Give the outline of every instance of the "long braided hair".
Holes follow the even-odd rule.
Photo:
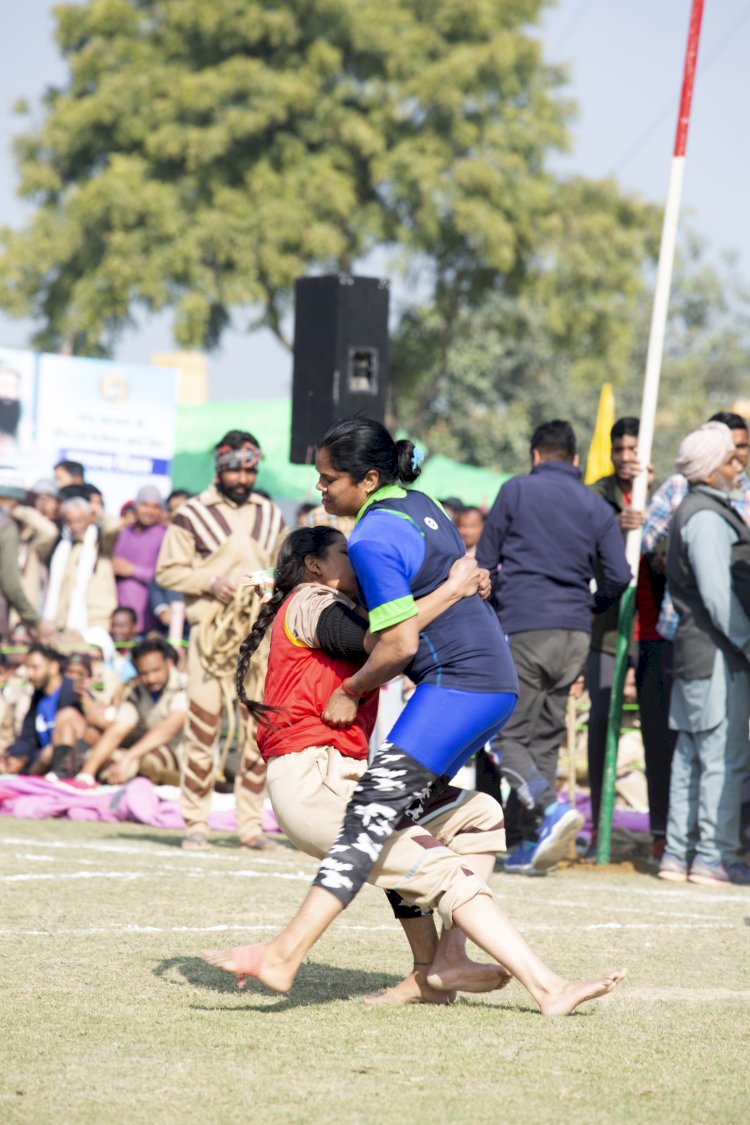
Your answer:
[[[282,604],[294,589],[305,581],[305,558],[312,556],[318,559],[325,558],[330,547],[342,534],[333,527],[318,525],[308,528],[297,528],[290,533],[281,546],[275,572],[273,593],[268,602],[264,604],[251,630],[240,646],[236,675],[237,698],[261,724],[272,725],[271,717],[278,709],[248,698],[245,689],[245,683],[252,656],[256,652]]]

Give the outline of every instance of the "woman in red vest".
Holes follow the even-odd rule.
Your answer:
[[[337,790],[350,761],[350,795],[367,765],[368,739],[376,716],[372,698],[364,697],[351,724],[332,726],[321,718],[331,695],[352,673],[352,666],[373,645],[352,599],[356,585],[343,536],[327,527],[294,531],[281,547],[273,594],[242,646],[238,670],[238,695],[261,722],[257,741],[268,764],[268,787],[280,824],[301,848],[316,855],[336,853],[329,847],[345,814],[347,800],[340,789],[337,809],[315,842],[316,820],[323,820],[325,790]],[[508,968],[527,988],[545,1015],[566,1015],[581,1003],[608,993],[625,976],[625,970],[605,972],[596,980],[570,981],[553,974],[493,901],[487,885],[495,854],[472,855],[477,869],[469,871],[465,853],[459,857],[445,848],[438,826],[444,803],[456,790],[441,788],[436,807],[429,803],[412,829],[407,818],[381,848],[369,880],[394,891],[408,903],[437,905],[449,934],[454,922],[498,962],[508,960]],[[272,964],[266,952],[283,944],[284,935],[270,943],[203,953],[207,962],[235,974],[241,988],[249,976],[277,991],[288,991],[299,964],[283,954]],[[435,999],[418,993],[423,982],[438,995],[460,987],[461,966],[455,976],[455,961],[439,962],[435,946],[430,957],[415,956],[415,972],[398,987],[410,991],[409,999]],[[250,658],[259,645],[272,621],[271,648],[263,705],[242,697]],[[420,847],[421,867],[436,863],[431,901],[409,877],[412,871],[394,861],[402,837]],[[449,580],[418,601],[418,624],[421,629],[462,596]],[[306,809],[304,755],[310,755],[312,809]],[[507,975],[494,964],[495,981],[471,991],[482,991],[507,983]],[[402,880],[389,883],[381,876],[390,862],[391,875]],[[300,538],[307,530],[317,533],[314,541]],[[291,762],[293,783],[283,775]],[[354,845],[368,847],[367,836]],[[306,583],[322,587],[309,593]],[[457,851],[460,831],[451,843]],[[487,841],[493,829],[488,823]]]
[[[242,647],[237,678],[239,698],[260,721],[256,739],[267,766],[267,783],[274,811],[287,837],[301,850],[319,859],[326,855],[341,826],[348,801],[367,764],[369,739],[377,716],[378,690],[369,693],[351,726],[335,729],[320,718],[330,696],[363,662],[374,641],[367,631],[367,615],[355,605],[356,585],[343,534],[330,527],[320,526],[294,530],[281,547],[273,595]],[[502,809],[491,797],[451,787],[418,820],[396,833],[385,846],[369,880],[384,889],[410,943],[414,958],[413,971],[396,987],[374,999],[387,1003],[447,1002],[459,991],[484,992],[504,986],[510,978],[502,967],[469,961],[465,952],[465,934],[451,926],[452,909],[477,893],[493,869],[496,852],[505,848]],[[420,624],[425,624],[462,597],[476,594],[481,574],[469,559],[461,559],[440,588],[418,602]],[[244,688],[249,662],[270,627],[271,641],[263,704],[247,699]],[[443,915],[444,927],[440,942],[430,911],[434,906]],[[427,975],[440,987],[428,985]]]

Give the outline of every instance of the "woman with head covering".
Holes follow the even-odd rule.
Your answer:
[[[681,445],[675,467],[688,481],[691,490],[676,510],[671,527],[667,564],[668,585],[679,619],[674,645],[674,677],[670,709],[670,726],[678,731],[672,767],[666,849],[660,865],[659,877],[669,881],[716,885],[750,884],[750,869],[737,860],[740,829],[741,784],[750,763],[748,720],[750,713],[750,618],[732,584],[733,550],[740,544],[750,544],[750,534],[730,501],[741,467],[729,427],[714,421],[688,435]]]
[[[150,588],[154,577],[160,549],[166,530],[163,522],[164,510],[163,498],[155,486],[146,485],[139,490],[134,501],[135,521],[132,526],[126,526],[121,530],[114,548],[112,564],[117,581],[117,596],[119,605],[132,608],[136,614],[138,630],[142,633],[159,628],[160,624],[151,609],[149,601]]]

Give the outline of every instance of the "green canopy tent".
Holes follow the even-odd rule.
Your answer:
[[[301,502],[315,499],[315,475],[313,467],[291,464],[289,460],[289,438],[291,423],[291,401],[278,400],[218,402],[178,407],[175,453],[173,465],[173,488],[184,488],[193,493],[203,490],[213,480],[214,472],[213,448],[223,435],[231,429],[247,430],[257,437],[264,451],[264,457],[259,470],[258,485],[275,499]]]
[[[257,483],[275,499],[301,502],[317,499],[315,470],[310,466],[296,465],[289,462],[289,438],[291,427],[291,402],[287,399],[217,402],[179,407],[177,417],[176,452],[173,464],[173,487],[195,492],[201,491],[212,481],[214,473],[213,446],[229,429],[245,429],[254,434],[261,443],[264,452]],[[467,466],[438,454],[426,459],[418,486],[434,497],[457,496],[467,504],[485,507],[491,505],[500,487],[509,476],[474,466]]]
[[[460,498],[465,504],[475,506],[484,510],[491,506],[501,486],[511,476],[480,467],[465,465],[442,455],[436,454],[426,459],[417,486],[432,496],[439,499],[448,496]]]

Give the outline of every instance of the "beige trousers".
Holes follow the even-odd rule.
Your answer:
[[[190,637],[187,660],[187,679],[188,711],[182,755],[180,782],[180,808],[189,832],[207,832],[218,754],[219,737],[224,699],[219,681],[207,672],[201,662],[197,641],[197,630],[193,629]],[[251,843],[260,836],[266,771],[255,740],[256,723],[241,708],[242,740],[241,766],[235,784],[237,830],[241,843]],[[254,687],[251,676],[248,680],[248,695],[254,697]]]
[[[452,927],[453,910],[479,894],[491,894],[489,888],[461,860],[461,856],[506,850],[502,809],[491,796],[452,788],[434,806],[429,807],[418,823],[395,832],[385,844],[367,881],[385,890],[395,890],[406,903],[438,910],[446,927]],[[267,766],[268,790],[277,819],[285,834],[299,849],[318,859],[325,857],[339,830],[351,795],[368,763],[344,757],[334,747],[322,746],[271,759]]]

